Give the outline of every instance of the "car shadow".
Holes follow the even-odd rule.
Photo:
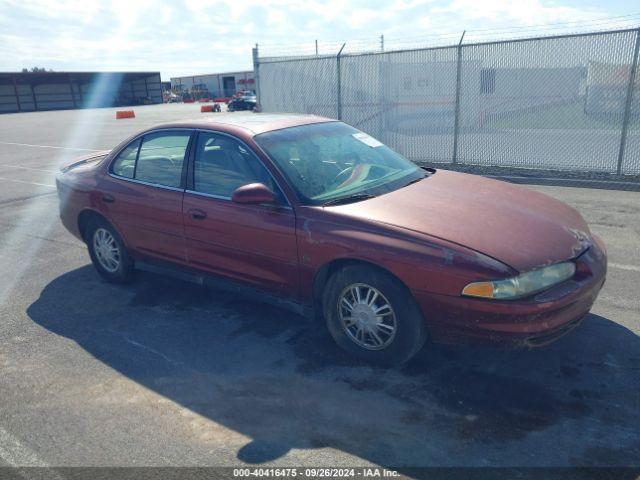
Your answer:
[[[549,347],[528,351],[508,351],[483,347],[450,347],[429,345],[401,370],[375,368],[355,361],[335,346],[324,326],[280,309],[218,291],[143,272],[132,285],[116,286],[103,283],[89,265],[62,275],[48,284],[27,312],[33,321],[52,332],[73,340],[94,357],[134,381],[200,415],[253,439],[237,452],[238,459],[253,464],[276,460],[292,449],[331,447],[385,467],[435,466],[640,466],[640,451],[638,395],[640,388],[640,339],[635,333],[601,316],[590,314],[581,327]]]

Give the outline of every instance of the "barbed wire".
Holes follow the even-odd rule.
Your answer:
[[[458,32],[439,32],[421,35],[394,38],[385,36],[352,39],[346,42],[342,41],[313,41],[294,44],[278,43],[258,44],[258,52],[261,59],[296,57],[335,56],[344,45],[343,54],[365,53],[417,48],[427,48],[456,45],[461,39],[462,31]],[[610,31],[640,28],[640,13],[633,13],[624,15],[605,17],[579,21],[572,21],[533,25],[524,25],[515,27],[465,30],[464,44],[492,41],[512,40],[531,37],[536,38],[559,35],[564,35],[605,32]]]

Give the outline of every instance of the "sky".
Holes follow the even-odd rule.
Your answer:
[[[262,56],[311,52],[317,39],[321,53],[335,52],[344,41],[348,51],[379,48],[380,35],[384,35],[385,49],[427,45],[442,41],[456,43],[462,31],[467,30],[466,40],[497,38],[507,35],[547,32],[558,33],[574,29],[640,26],[640,4],[627,0],[347,0],[189,0],[165,2],[150,0],[0,0],[0,71],[18,71],[36,66],[61,71],[160,71],[164,80],[177,76],[252,69],[252,47],[257,43]]]

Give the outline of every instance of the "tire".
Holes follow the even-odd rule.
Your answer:
[[[118,232],[105,220],[100,218],[95,218],[90,220],[85,233],[85,239],[93,265],[101,276],[110,283],[127,283],[132,279],[134,271],[134,262],[125,247]],[[109,255],[105,255],[107,245],[111,244],[113,255],[110,263]],[[99,248],[102,244],[103,249]]]
[[[347,352],[370,363],[386,366],[399,366],[405,363],[419,351],[426,341],[427,333],[423,317],[415,301],[406,287],[389,274],[369,266],[359,265],[349,265],[335,272],[326,284],[323,294],[323,309],[328,328],[336,343]],[[355,298],[360,295],[360,302]]]

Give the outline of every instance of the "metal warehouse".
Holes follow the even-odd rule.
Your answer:
[[[171,89],[177,92],[196,89],[201,90],[206,89],[213,97],[229,97],[240,90],[255,90],[255,82],[254,71],[246,71],[208,74],[171,78]]]
[[[121,106],[162,103],[160,72],[2,72],[0,76],[0,113],[31,111]]]

